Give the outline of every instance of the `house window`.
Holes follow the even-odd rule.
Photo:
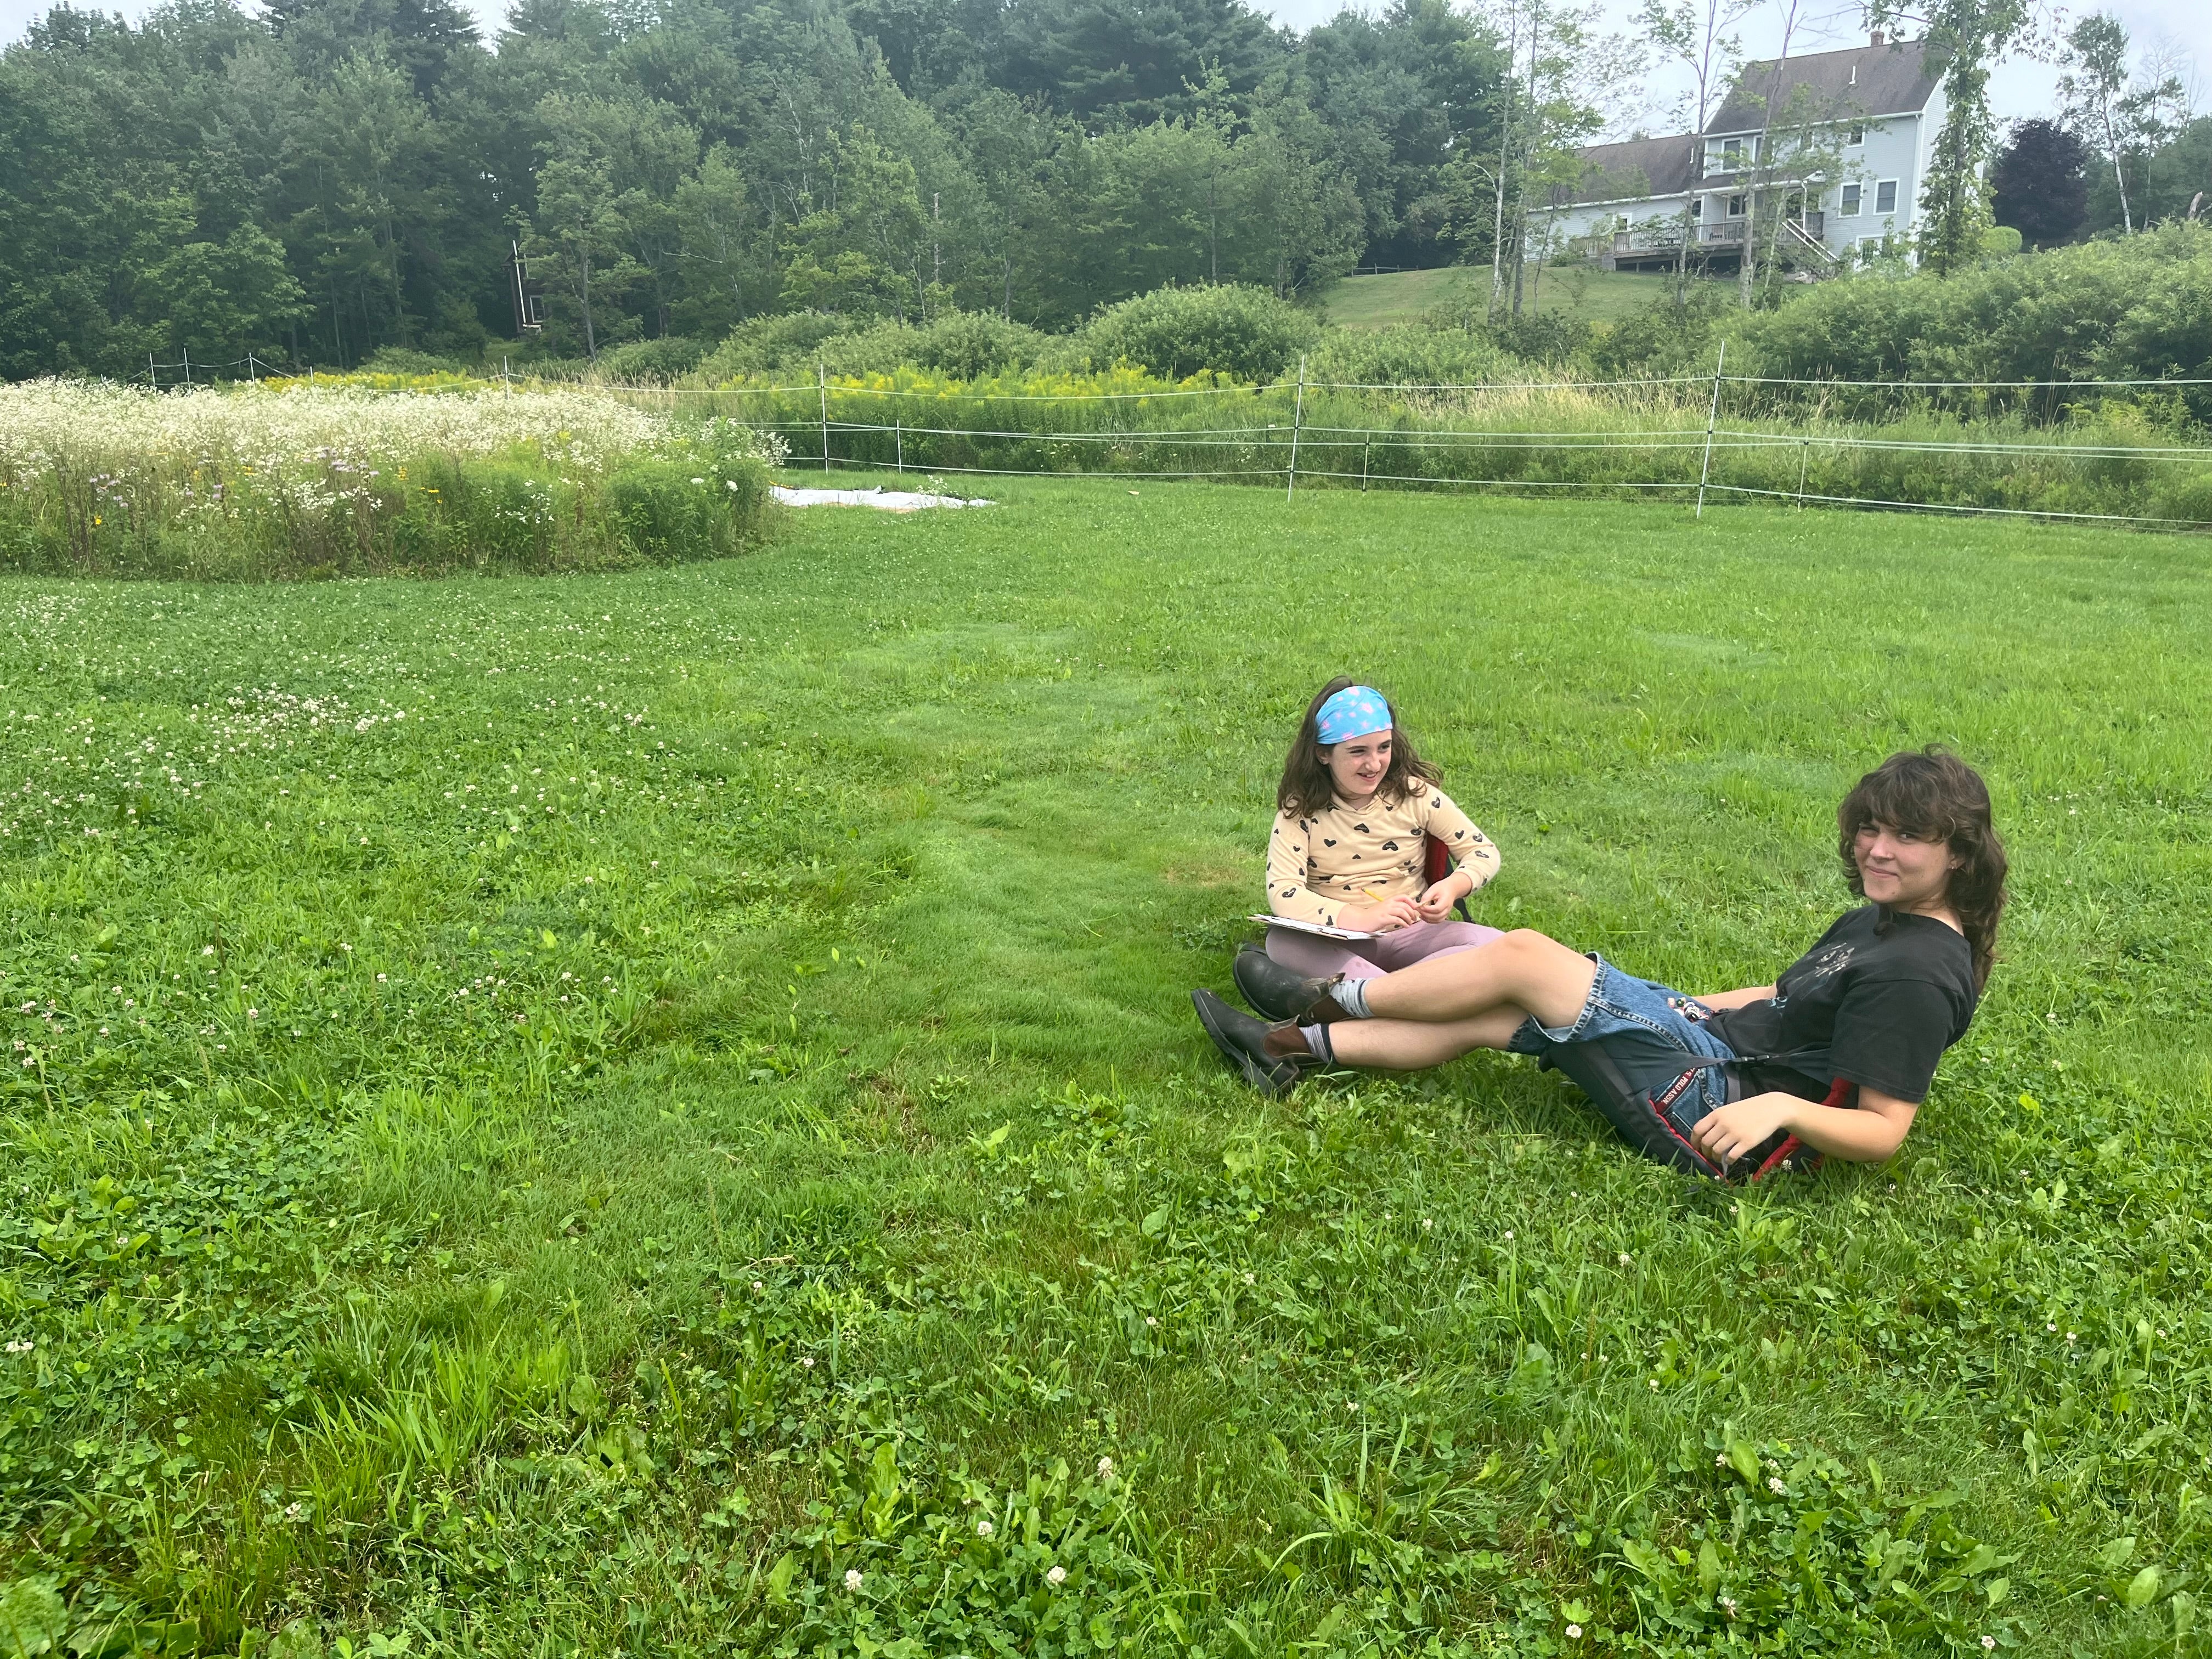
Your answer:
[[[1732,219],[1743,217],[1745,214],[1747,199],[1745,196],[1741,194],[1729,197],[1727,205],[1727,216]]]
[[[542,295],[530,294],[523,296],[525,325],[528,327],[543,327],[545,319],[544,298]]]
[[[1700,197],[1694,197],[1690,199],[1688,205],[1688,216],[1693,220],[1702,219],[1704,198]]]
[[[1898,180],[1878,181],[1876,187],[1875,211],[1880,214],[1890,214],[1895,211],[1897,204]]]
[[[1865,129],[1863,124],[1853,124],[1848,128],[1846,142],[1848,146],[1856,147],[1864,144]]]
[[[1856,216],[1861,211],[1863,185],[1857,183],[1848,183],[1841,186],[1838,216]]]
[[[1741,164],[1743,153],[1742,140],[1736,138],[1730,138],[1724,141],[1723,150],[1723,159],[1725,165],[1732,169]]]

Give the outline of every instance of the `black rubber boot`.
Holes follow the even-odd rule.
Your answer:
[[[1323,980],[1300,975],[1271,958],[1258,946],[1247,945],[1241,949],[1232,965],[1232,978],[1247,1003],[1268,1020],[1328,1024],[1350,1017],[1329,993],[1342,975]]]
[[[1304,1072],[1317,1069],[1321,1063],[1307,1048],[1293,1024],[1270,1025],[1235,1010],[1209,989],[1197,989],[1190,994],[1200,1020],[1221,1054],[1256,1089],[1273,1097],[1287,1097]]]

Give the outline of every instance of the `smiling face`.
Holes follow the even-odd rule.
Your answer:
[[[1389,769],[1393,755],[1394,732],[1387,728],[1378,732],[1349,738],[1322,751],[1338,798],[1348,805],[1361,805],[1374,794]]]
[[[1876,821],[1861,826],[1853,841],[1853,853],[1865,898],[1894,910],[1931,915],[1946,908],[1946,890],[1951,872],[1964,862],[1944,840]]]

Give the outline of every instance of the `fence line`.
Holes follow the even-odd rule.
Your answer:
[[[1861,438],[1844,434],[1765,433],[1716,427],[1710,437],[1699,429],[1670,428],[1630,433],[1579,430],[1528,432],[1304,425],[1097,431],[924,426],[821,418],[756,424],[756,429],[821,439],[823,471],[886,469],[961,477],[1110,477],[1283,483],[1291,489],[1299,479],[1376,486],[1550,492],[1572,490],[1673,494],[1687,502],[1706,494],[1818,505],[2137,526],[2173,531],[2212,529],[2212,520],[2155,514],[1899,499],[1891,495],[1807,488],[1811,449],[2019,460],[2036,457],[2076,462],[2212,463],[2212,447],[1978,442]],[[1691,476],[1571,479],[1374,470],[1371,453],[1377,449],[1416,454],[1572,452],[1660,454],[1699,453],[1707,459]],[[916,458],[908,445],[918,439],[1058,447],[1072,466],[986,465],[981,455],[956,460]],[[1730,482],[1719,465],[1723,458],[1794,449],[1801,454],[1795,489]],[[1105,451],[1118,450],[1133,459],[1177,447],[1222,454],[1219,465],[1116,467],[1105,460]],[[892,460],[836,451],[840,438],[893,437]],[[1360,470],[1333,463],[1335,456],[1359,449]],[[1245,455],[1243,465],[1222,451]]]
[[[1297,480],[1450,489],[1673,491],[1687,499],[1709,494],[1838,506],[2193,530],[2212,528],[2212,520],[2167,514],[1895,498],[1896,471],[1846,463],[1847,455],[1925,455],[1958,461],[2172,466],[2212,463],[2212,447],[1895,436],[1867,430],[1765,430],[1719,426],[1723,394],[1732,386],[1926,392],[2206,386],[2212,380],[1858,381],[1727,374],[1720,362],[1711,374],[1638,380],[1453,383],[1323,381],[1302,372],[1287,422],[1127,428],[1118,414],[1109,428],[1065,428],[1044,414],[1036,427],[969,427],[833,418],[836,399],[864,397],[898,416],[901,402],[947,404],[1104,404],[1271,395],[1289,404],[1293,383],[1106,392],[999,392],[958,383],[931,388],[835,385],[823,363],[812,385],[688,387],[596,383],[600,392],[676,409],[684,401],[805,397],[809,416],[750,422],[757,429],[806,440],[824,473],[843,467],[982,477],[1066,477],[1102,474],[1130,478],[1279,482],[1293,492]],[[1417,414],[1392,427],[1310,422],[1309,393],[1447,393],[1669,392],[1641,416],[1691,416],[1695,402],[1709,403],[1705,422],[1641,426],[1632,405],[1625,431],[1576,427],[1519,430],[1419,424]],[[1577,478],[1453,475],[1448,456],[1460,450],[1470,457],[1561,453],[1648,457],[1645,476]],[[2143,481],[2094,471],[2033,482],[2029,488],[2133,504]],[[1796,448],[1796,489],[1729,479],[1725,460]],[[220,363],[147,362],[149,385],[165,370],[208,374],[241,368],[257,377],[272,367],[252,353]],[[2011,476],[1984,467],[1956,489],[1998,495]],[[1842,491],[1810,475],[1815,445],[1846,482]],[[1696,449],[1704,458],[1690,476],[1667,477],[1670,458]],[[885,456],[859,455],[852,441],[886,436]],[[2185,508],[2197,506],[2193,482],[2170,500]],[[1407,472],[1390,466],[1391,455],[1437,471]],[[1030,455],[992,455],[988,447],[1030,447]],[[1034,459],[1066,465],[984,464]],[[503,368],[499,383],[511,396],[514,377]],[[1358,447],[1357,473],[1340,459]],[[1930,486],[1931,495],[1953,492],[1948,480]],[[1152,465],[1115,466],[1115,457]],[[1754,478],[1772,468],[1752,463]]]

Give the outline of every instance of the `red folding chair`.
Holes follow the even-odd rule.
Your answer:
[[[1425,884],[1431,885],[1450,874],[1455,867],[1446,844],[1434,835],[1425,836]],[[1455,909],[1463,921],[1472,921],[1465,896],[1455,902]]]

